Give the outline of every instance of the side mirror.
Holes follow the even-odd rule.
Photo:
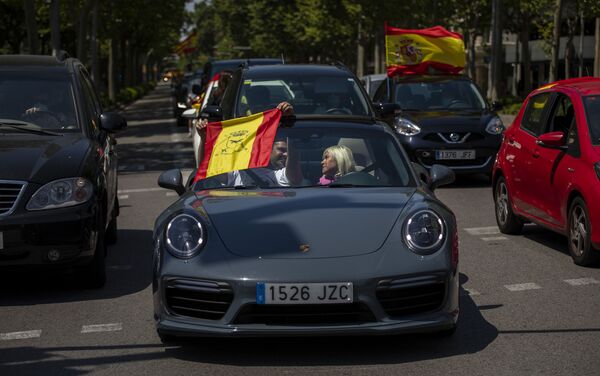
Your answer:
[[[494,112],[500,111],[503,107],[503,104],[497,101],[493,101],[491,104],[490,110]]]
[[[158,180],[158,184],[160,187],[175,191],[179,196],[183,195],[185,193],[185,189],[183,185],[182,178],[181,169],[172,169],[164,172],[159,176]]]
[[[411,162],[412,166],[422,183],[428,186],[430,186],[431,180],[431,178],[426,168],[420,164],[415,162]]]
[[[196,95],[200,95],[202,91],[201,85],[195,84],[193,85],[192,86],[192,93],[194,93]]]
[[[394,115],[395,112],[403,110],[399,104],[395,103],[387,103],[377,102],[375,103],[374,104],[374,108],[377,114],[381,117],[385,117]]]
[[[429,187],[433,192],[437,187],[445,185],[450,184],[455,181],[455,173],[449,168],[445,166],[437,164],[434,164],[430,170],[430,175],[431,179]]]
[[[210,121],[221,121],[222,119],[222,110],[220,106],[215,105],[211,105],[205,107],[200,116],[209,120]]]
[[[114,133],[123,129],[127,127],[127,123],[125,119],[120,115],[114,112],[106,112],[101,114],[100,119],[100,128],[110,133]]]
[[[195,119],[197,116],[197,110],[193,108],[189,109],[186,109],[181,115],[181,117],[191,119]]]
[[[551,132],[540,135],[536,141],[536,144],[542,147],[561,150],[565,150],[569,147],[566,144],[566,135],[562,132]]]

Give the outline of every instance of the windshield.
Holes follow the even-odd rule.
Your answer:
[[[593,145],[600,145],[600,98],[599,94],[594,96],[590,96],[584,97],[584,103],[591,140]]]
[[[311,187],[329,188],[342,187],[406,187],[415,185],[410,168],[393,137],[386,133],[362,129],[324,128],[280,128],[277,133],[270,157],[270,165],[265,168],[255,168],[213,176],[195,183],[194,190],[221,188],[243,188],[260,189],[288,187],[292,188]]]
[[[78,130],[78,125],[75,108],[74,91],[70,80],[67,75],[49,74],[42,76],[38,74],[15,72],[0,72],[0,119],[7,121],[14,120],[32,123],[44,129],[61,130]]]
[[[286,101],[293,105],[296,115],[326,114],[331,115],[355,115],[370,116],[368,105],[358,83],[352,77],[342,76],[328,76],[288,74],[281,74],[270,78],[245,79],[242,86],[237,105],[237,117],[246,116],[274,108],[282,101]]]
[[[424,111],[435,110],[482,110],[486,108],[486,103],[475,85],[467,80],[463,80],[447,79],[449,80],[425,82],[400,82],[396,85],[394,99],[404,110]]]

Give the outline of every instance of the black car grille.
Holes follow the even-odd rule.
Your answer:
[[[201,280],[183,279],[172,279],[166,281],[165,286],[166,303],[169,310],[173,313],[182,316],[211,320],[219,320],[224,316],[233,299],[233,291],[227,283],[223,282]]]
[[[333,325],[358,324],[370,322],[374,322],[375,318],[372,312],[366,305],[358,303],[350,304],[333,304],[311,305],[261,305],[253,304],[245,305],[239,312],[233,324],[254,324],[277,325]]]
[[[458,132],[442,132],[440,133],[429,133],[422,136],[424,140],[442,143],[457,144],[469,143],[476,141],[482,140],[486,137],[480,133]],[[452,142],[451,134],[454,133],[458,135],[458,142]]]
[[[18,182],[4,181],[0,181],[0,216],[9,214],[14,208],[16,204],[18,198],[25,184]]]
[[[388,316],[395,317],[430,312],[438,310],[444,302],[446,289],[446,284],[441,276],[435,275],[393,280],[383,280],[379,282],[376,291],[376,297]]]

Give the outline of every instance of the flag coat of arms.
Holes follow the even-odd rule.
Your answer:
[[[432,69],[446,73],[457,74],[465,68],[466,60],[464,42],[461,34],[449,31],[440,26],[425,29],[415,30],[390,27],[386,22],[385,27],[386,59],[387,71],[389,77],[398,74],[427,74]]]
[[[236,170],[241,170],[250,168],[265,167],[269,165],[272,148],[282,112],[278,109],[274,109],[241,118],[232,119],[220,122],[208,123],[207,128],[204,155],[195,178],[193,182],[209,177]]]

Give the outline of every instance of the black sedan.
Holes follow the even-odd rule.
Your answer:
[[[458,174],[467,174],[482,173],[490,176],[495,158],[500,146],[505,128],[501,120],[495,112],[501,107],[499,103],[488,104],[475,84],[467,76],[450,75],[424,76],[415,75],[386,79],[377,90],[373,99],[376,109],[384,121],[394,128],[401,138],[401,142],[412,160],[429,168],[436,163],[446,165]]]
[[[116,241],[116,219],[119,209],[117,197],[117,157],[113,133],[125,127],[126,121],[116,113],[103,113],[90,79],[83,65],[73,58],[59,59],[47,56],[1,56],[0,61],[0,272],[29,269],[79,268],[88,287],[102,287],[105,282],[105,268],[106,242]]]

